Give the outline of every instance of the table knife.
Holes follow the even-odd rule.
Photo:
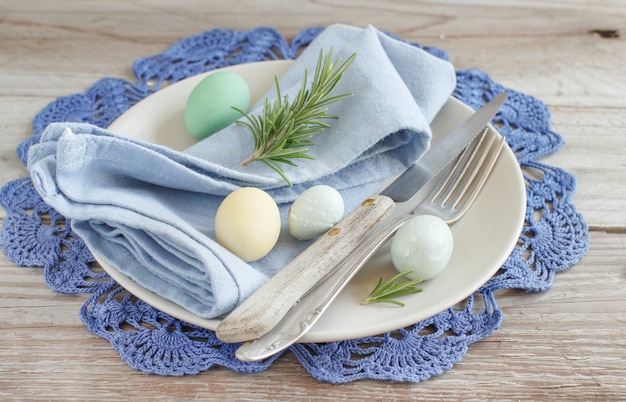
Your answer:
[[[282,320],[285,316],[303,297],[331,275],[354,248],[368,233],[391,213],[397,203],[405,202],[414,196],[454,159],[479,133],[495,115],[506,100],[507,95],[504,91],[475,113],[424,154],[422,158],[411,166],[380,193],[369,197],[342,220],[318,239],[223,319],[216,329],[216,335],[221,341],[229,343],[254,340],[266,334]]]

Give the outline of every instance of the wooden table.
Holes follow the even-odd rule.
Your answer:
[[[76,314],[86,296],[56,294],[45,285],[41,268],[19,268],[2,255],[0,259],[0,400],[50,399],[215,400],[325,400],[488,399],[511,400],[555,398],[561,400],[626,399],[626,197],[626,157],[626,2],[605,0],[557,1],[444,1],[440,2],[348,0],[316,1],[132,1],[0,0],[0,177],[2,184],[28,174],[15,155],[16,144],[32,135],[31,120],[37,112],[56,97],[81,92],[101,77],[132,78],[130,67],[135,59],[164,51],[175,40],[213,28],[245,29],[270,25],[289,38],[305,27],[340,22],[361,26],[369,23],[408,39],[447,50],[457,68],[479,68],[489,73],[495,81],[546,101],[553,114],[553,129],[564,136],[567,145],[544,161],[573,173],[579,184],[573,201],[590,226],[590,252],[579,264],[557,275],[553,289],[544,293],[500,292],[497,299],[506,317],[500,330],[485,340],[472,345],[462,361],[444,375],[419,384],[363,381],[337,386],[323,384],[310,377],[291,354],[286,354],[266,372],[245,376],[218,367],[196,376],[170,377],[143,374],[128,367],[106,341],[88,332]]]

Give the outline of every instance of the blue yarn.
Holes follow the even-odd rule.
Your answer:
[[[471,344],[487,337],[499,328],[503,315],[496,302],[496,292],[502,288],[538,292],[550,289],[556,273],[575,265],[588,249],[588,228],[571,201],[576,184],[574,177],[561,169],[537,162],[543,156],[557,151],[564,144],[562,137],[550,129],[550,112],[544,103],[533,97],[502,86],[480,70],[459,70],[457,75],[458,84],[453,96],[476,109],[505,89],[511,95],[497,117],[500,131],[515,154],[527,183],[527,203],[526,220],[517,245],[496,275],[465,301],[413,326],[377,336],[323,344],[296,344],[289,349],[313,378],[330,383],[343,383],[360,379],[373,379],[403,382],[420,382],[449,370],[465,355]],[[213,332],[178,320],[135,298],[92,264],[94,260],[82,240],[73,234],[66,219],[43,202],[33,188],[29,176],[5,184],[0,190],[0,203],[7,212],[0,235],[0,247],[17,266],[42,266],[46,282],[52,290],[68,293],[90,293],[79,314],[87,328],[110,343],[130,367],[148,373],[177,376],[200,373],[218,365],[240,373],[254,373],[267,370],[280,354],[262,362],[246,363],[237,360],[234,353],[238,345],[221,343]],[[50,122],[87,122],[105,128],[130,107],[163,87],[201,72],[236,64],[275,59],[292,59],[320,33],[322,28],[306,28],[290,41],[272,28],[260,27],[245,31],[215,29],[182,39],[162,53],[137,60],[133,65],[134,81],[111,78],[100,79],[83,93],[60,97],[44,108],[33,120],[34,135],[17,147],[18,158],[25,164],[28,149]],[[446,52],[432,47],[422,47],[436,56],[447,59]]]

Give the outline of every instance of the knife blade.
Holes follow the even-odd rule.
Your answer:
[[[420,160],[412,165],[379,194],[367,198],[345,218],[324,234],[223,319],[216,329],[216,335],[222,341],[227,343],[248,341],[256,339],[267,333],[281,321],[293,306],[297,304],[304,296],[314,290],[321,282],[332,274],[351,251],[370,231],[389,215],[397,203],[404,202],[411,198],[453,160],[470,143],[495,115],[507,98],[507,94],[503,92],[497,96],[475,113],[424,154]]]

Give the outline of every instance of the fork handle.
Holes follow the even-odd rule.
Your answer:
[[[402,215],[385,225],[366,237],[353,252],[341,262],[336,270],[332,272],[327,279],[322,282],[290,309],[281,321],[267,333],[255,340],[246,342],[237,349],[236,356],[239,360],[250,362],[257,361],[267,358],[287,348],[302,338],[319,319],[339,293],[362,267],[382,245],[386,243],[404,223],[415,215]]]
[[[382,195],[376,195],[367,199],[345,218],[323,235],[266,283],[262,286],[226,317],[222,321],[216,329],[216,335],[222,342],[240,342],[258,338],[266,333],[282,319],[291,307],[329,275],[366,235],[386,217],[390,214],[395,205],[394,200]]]

